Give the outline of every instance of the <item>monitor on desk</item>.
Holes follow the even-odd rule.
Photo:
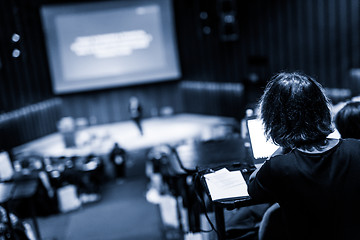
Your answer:
[[[0,181],[6,181],[12,179],[14,172],[13,166],[11,162],[10,156],[9,156],[8,152],[4,151],[0,151]]]

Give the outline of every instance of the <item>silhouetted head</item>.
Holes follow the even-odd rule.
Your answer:
[[[342,138],[351,138],[360,139],[360,102],[348,102],[337,114],[335,118],[335,123],[338,130],[341,135]]]
[[[301,148],[308,149],[313,147],[320,148],[325,142],[326,138],[333,130],[331,119],[331,115],[329,107],[329,101],[325,94],[321,85],[312,78],[302,73],[296,72],[287,73],[283,72],[273,76],[267,85],[263,95],[260,101],[260,112],[268,138],[271,138],[274,143],[285,148]]]
[[[139,104],[139,101],[137,97],[133,96],[131,98],[130,96],[129,102],[130,104],[137,105]]]

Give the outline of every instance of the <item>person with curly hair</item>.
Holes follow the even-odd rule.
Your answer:
[[[329,107],[329,102],[320,83],[308,75],[298,72],[282,72],[272,77],[265,89],[260,101],[260,118],[262,119],[267,137],[279,146],[279,150],[272,156],[256,171],[250,177],[248,187],[249,195],[256,201],[277,203],[268,210],[276,214],[265,214],[259,230],[259,239],[274,239],[273,232],[267,230],[278,221],[282,224],[277,230],[282,234],[281,239],[301,240],[338,239],[336,240],[360,239],[360,232],[358,228],[360,224],[360,173],[360,141],[353,139],[332,139],[327,136],[333,132],[332,118]]]

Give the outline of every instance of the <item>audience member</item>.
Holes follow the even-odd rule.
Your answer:
[[[336,128],[337,128],[342,138],[351,138],[360,139],[360,102],[356,101],[350,101],[336,114],[335,119]]]
[[[117,143],[115,143],[113,148],[111,152],[110,153],[110,160],[112,163],[115,171],[115,175],[116,179],[121,180],[126,177],[126,162],[127,154],[124,148],[123,148]]]
[[[360,162],[357,158],[360,154],[360,141],[353,139],[331,139],[326,137],[332,132],[332,121],[328,100],[321,85],[312,78],[304,74],[295,72],[291,73],[282,72],[274,76],[268,84],[260,102],[260,111],[267,136],[276,144],[279,145],[280,154],[271,157],[256,171],[251,175],[248,188],[249,193],[252,198],[258,201],[278,203],[279,207],[275,206],[281,225],[285,239],[299,240],[340,239],[360,239],[360,231],[358,231],[360,210],[359,204],[360,198]],[[267,222],[266,213],[262,223],[265,230]],[[260,240],[266,239],[266,233],[259,236]]]

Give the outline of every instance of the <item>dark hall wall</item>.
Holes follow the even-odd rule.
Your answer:
[[[41,5],[47,3],[58,3],[66,1],[50,1],[36,0],[32,1],[22,0],[11,0],[9,1],[1,1],[0,10],[0,58],[1,62],[0,69],[1,82],[0,97],[0,112],[6,112],[47,99],[55,97],[52,91],[46,52],[39,11]],[[147,117],[163,107],[170,106],[177,112],[181,112],[181,102],[178,87],[178,81],[173,82],[167,82],[118,88],[64,95],[59,96],[62,100],[62,111],[64,116],[83,117],[95,117],[98,123],[106,123],[124,120],[129,118],[127,107],[128,101],[131,96],[137,96],[143,104],[144,114]],[[20,40],[17,42],[12,41],[12,37],[14,33],[20,34]],[[13,51],[18,49],[20,53],[19,57],[12,57]]]
[[[62,101],[62,114],[77,117],[88,117],[95,116],[99,123],[113,122],[128,119],[127,102],[130,96],[137,95],[143,103],[146,116],[150,116],[164,106],[171,106],[175,112],[197,112],[240,117],[243,113],[244,106],[257,100],[265,81],[274,73],[283,70],[301,70],[316,77],[325,87],[335,88],[350,88],[354,85],[349,75],[350,68],[360,68],[360,2],[356,0],[254,0],[250,1],[232,0],[174,0],[174,7],[180,59],[183,77],[178,81],[151,84],[56,96],[52,93],[49,73],[38,7],[45,3],[74,2],[67,0],[9,0],[0,2],[0,114],[55,97],[60,97]],[[222,91],[217,95],[206,94],[199,103],[187,99],[193,92],[201,94],[210,87],[212,91]],[[229,98],[224,92],[222,83],[235,87],[240,91],[233,94],[234,98]],[[14,43],[11,39],[14,32],[20,35],[20,41]],[[12,57],[13,49],[19,49],[21,53],[17,58]],[[214,96],[221,104],[205,100]]]
[[[200,0],[195,2],[186,0],[182,9],[189,8],[187,13],[183,10],[183,14],[178,20],[184,25],[178,29],[180,43],[183,47],[183,67],[187,77],[201,81],[239,81],[245,83],[256,73],[260,80],[267,79],[273,74],[282,70],[301,70],[317,78],[325,87],[334,88],[351,88],[352,84],[349,74],[350,69],[360,67],[360,2],[356,0],[263,0],[241,1],[219,0]],[[222,41],[221,34],[223,32],[226,13],[235,14],[237,20],[234,24],[237,30],[238,37],[232,41]],[[228,2],[233,3],[233,11],[224,12],[221,7],[226,8]],[[209,17],[203,21],[199,16],[201,12],[207,12]],[[208,25],[212,30],[210,34],[206,34],[201,30]],[[194,64],[186,64],[192,58]],[[184,52],[184,45],[189,50]]]

